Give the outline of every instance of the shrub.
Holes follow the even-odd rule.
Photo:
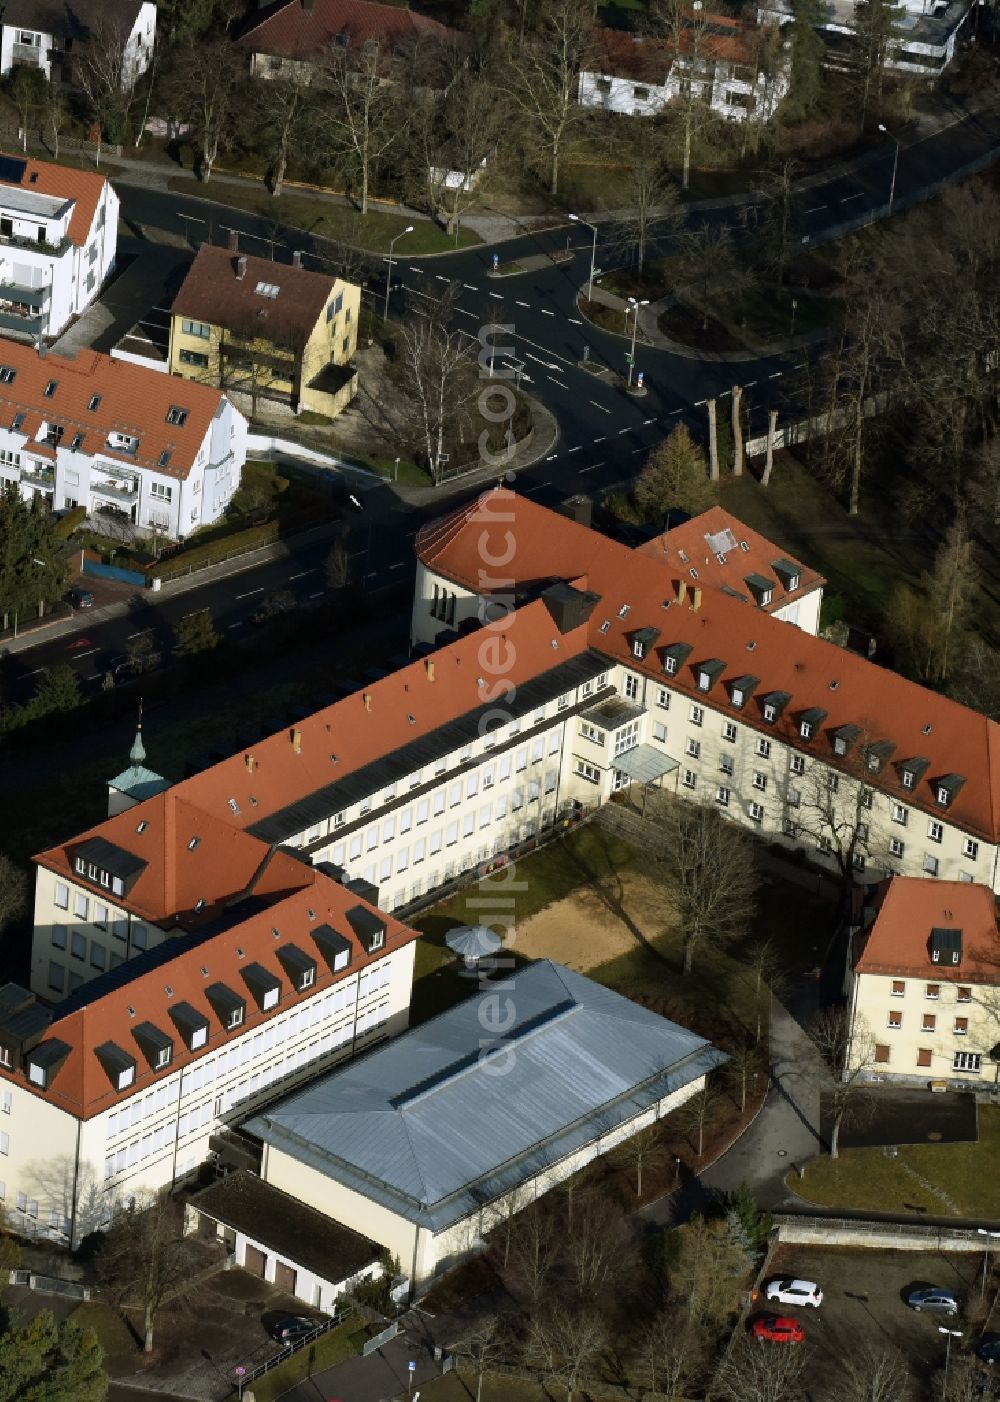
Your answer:
[[[56,523],[54,527],[54,532],[57,537],[64,540],[68,539],[76,531],[86,518],[87,510],[85,506],[78,505],[65,513]]]

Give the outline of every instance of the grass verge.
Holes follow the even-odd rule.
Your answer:
[[[108,1304],[92,1301],[86,1301],[77,1306],[69,1317],[70,1321],[80,1329],[93,1329],[103,1350],[105,1369],[110,1373],[114,1373],[134,1359],[137,1353],[137,1344],[125,1322]]]
[[[303,1382],[319,1371],[333,1366],[359,1354],[367,1333],[366,1324],[356,1319],[350,1319],[320,1337],[316,1342],[296,1353],[251,1384],[256,1402],[272,1402],[297,1384]]]
[[[167,181],[170,190],[241,209],[280,224],[290,225],[312,234],[375,252],[389,252],[389,242],[413,223],[413,232],[398,244],[400,252],[410,256],[449,251],[482,243],[480,237],[470,229],[461,226],[457,240],[428,220],[376,210],[363,216],[352,206],[337,204],[300,191],[272,197],[264,186],[200,183],[189,177],[176,176]]]
[[[995,1168],[1000,1152],[1000,1106],[979,1106],[979,1142],[899,1146],[896,1158],[888,1158],[880,1148],[844,1149],[836,1161],[824,1155],[811,1160],[805,1167],[805,1176],[789,1175],[788,1186],[809,1202],[828,1207],[915,1215],[956,1216],[1000,1219],[1000,1185]]]

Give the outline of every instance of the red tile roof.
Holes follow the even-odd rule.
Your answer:
[[[186,480],[223,396],[217,389],[167,375],[89,350],[81,350],[71,357],[49,352],[41,356],[31,345],[4,339],[0,351],[0,363],[16,371],[14,381],[0,383],[0,421],[9,427],[17,411],[26,414],[20,430],[32,441],[47,422],[63,426],[62,447],[68,447],[77,433],[84,434],[78,450],[128,464],[154,468],[166,476]],[[138,450],[134,455],[108,447],[108,435],[115,431],[139,438]],[[167,423],[168,413],[174,407],[187,411],[184,423]],[[31,442],[32,451],[45,456],[55,456],[44,444]],[[57,387],[49,398],[43,392],[53,380]],[[167,451],[170,455],[167,465],[160,466],[160,458]],[[94,409],[89,408],[96,395],[100,397]]]
[[[103,175],[37,160],[18,154],[0,153],[4,162],[24,167],[20,180],[0,178],[0,207],[3,203],[3,186],[15,186],[37,193],[61,199],[74,201],[74,208],[69,221],[68,236],[71,242],[80,246],[84,245],[92,227],[97,209],[108,182]],[[10,22],[5,13],[4,24]]]
[[[370,41],[395,46],[409,39],[424,37],[445,40],[453,32],[437,21],[398,6],[376,3],[372,0],[314,0],[308,9],[298,0],[287,0],[247,30],[238,41],[241,47],[253,52],[300,59],[321,56],[340,35],[347,36],[352,46],[361,46]]]
[[[1000,984],[1000,936],[998,932],[996,895],[985,885],[971,883],[896,877],[880,884],[875,895],[876,915],[870,927],[859,936],[860,950],[854,964],[856,973],[926,977],[938,982],[971,982]],[[962,960],[958,966],[932,962],[929,952],[929,936],[933,928],[962,930]]]
[[[594,32],[591,49],[583,64],[584,71],[631,78],[661,86],[666,82],[676,51],[670,38],[642,38],[619,30],[599,29]],[[724,15],[702,13],[698,17],[700,32],[697,42],[700,55],[719,61],[754,66],[760,47],[762,31],[758,24],[737,20]],[[696,35],[693,11],[690,25],[681,33],[679,46],[682,56],[690,53],[695,45]]]

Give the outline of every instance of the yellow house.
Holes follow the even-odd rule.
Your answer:
[[[172,306],[169,352],[169,373],[249,396],[254,414],[261,399],[287,404],[297,413],[306,410],[332,418],[341,412],[357,392],[355,363],[361,287],[302,267],[298,252],[290,266],[239,253],[233,243],[228,249],[206,244],[201,247]]]
[[[992,1089],[1000,1075],[1000,948],[996,894],[986,885],[969,882],[896,877],[865,893],[866,910],[855,936],[849,994],[852,1028],[849,1066],[861,1067],[864,1077],[920,1086]]]

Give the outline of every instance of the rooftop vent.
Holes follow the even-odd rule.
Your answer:
[[[297,754],[301,753],[301,730],[297,727],[293,727],[290,732],[290,739],[293,750],[293,752]]]

